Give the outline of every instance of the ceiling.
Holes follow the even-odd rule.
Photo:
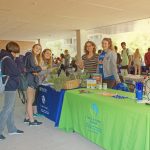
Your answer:
[[[34,40],[39,38],[44,39],[50,39],[64,37],[74,33],[75,30],[80,29],[84,29],[86,30],[110,25],[119,23],[124,22],[146,18],[150,17],[150,0],[107,0],[103,1],[99,0],[23,0],[0,0],[0,39],[13,40]]]

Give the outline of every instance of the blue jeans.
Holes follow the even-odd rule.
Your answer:
[[[16,97],[16,91],[5,91],[4,94],[4,105],[1,112],[0,113],[0,135],[3,134],[4,129],[7,124],[8,131],[9,133],[16,132],[17,130],[17,129],[14,123],[14,112]]]

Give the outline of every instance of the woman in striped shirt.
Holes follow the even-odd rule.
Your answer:
[[[80,69],[84,69],[87,73],[92,74],[97,72],[98,60],[98,54],[96,54],[96,47],[95,43],[91,41],[87,41],[85,44],[84,49],[85,54],[82,56],[82,63],[81,61],[78,65]]]

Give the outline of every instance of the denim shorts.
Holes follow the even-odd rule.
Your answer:
[[[37,88],[39,85],[39,80],[38,76],[36,76],[31,73],[27,74],[28,87],[30,87],[34,89],[38,89]]]

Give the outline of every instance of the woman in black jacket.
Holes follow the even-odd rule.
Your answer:
[[[41,54],[42,48],[40,44],[35,44],[32,48],[32,52],[28,52],[25,57],[26,57],[25,62],[26,69],[27,73],[27,79],[28,83],[27,94],[27,100],[26,113],[26,118],[24,119],[24,123],[29,123],[30,126],[35,126],[40,125],[43,123],[41,122],[36,121],[38,120],[34,120],[33,113],[33,109],[32,105],[35,99],[35,93],[37,88],[39,84],[39,73],[40,71],[48,69],[45,67],[41,67]]]
[[[2,74],[5,75],[9,76],[9,79],[6,85],[4,93],[4,105],[2,110],[0,113],[0,140],[4,140],[6,138],[3,136],[3,132],[6,125],[7,125],[8,130],[9,134],[13,135],[16,134],[21,134],[24,132],[22,131],[17,129],[14,122],[14,112],[16,97],[16,90],[18,89],[19,83],[19,78],[20,74],[16,64],[14,60],[16,56],[16,54],[20,52],[20,48],[18,44],[15,42],[9,42],[6,46],[6,50],[1,50],[0,55],[0,60],[2,60],[3,58],[2,65]]]

